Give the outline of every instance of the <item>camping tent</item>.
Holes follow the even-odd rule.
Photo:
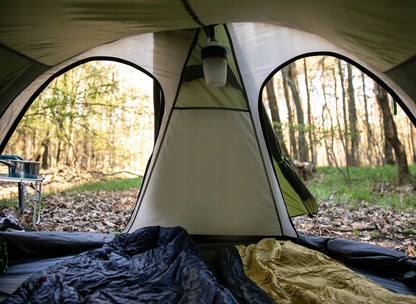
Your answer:
[[[52,79],[78,64],[95,59],[117,60],[139,68],[154,78],[163,98],[155,105],[158,132],[153,155],[150,160],[140,195],[127,231],[154,224],[166,226],[181,225],[194,234],[273,235],[297,236],[288,215],[309,214],[317,211],[314,199],[298,179],[280,153],[259,100],[262,87],[276,69],[301,56],[312,54],[334,54],[360,66],[390,92],[414,122],[416,113],[416,92],[412,84],[416,76],[415,61],[416,34],[413,19],[415,5],[409,1],[398,5],[390,1],[379,3],[356,1],[341,4],[322,0],[318,5],[313,1],[255,1],[139,1],[46,1],[1,3],[0,64],[0,113],[0,140],[2,149],[30,104]],[[221,88],[212,88],[204,84],[199,50],[207,44],[206,26],[214,24],[216,37],[229,51],[227,85]]]
[[[262,88],[271,75],[281,67],[303,56],[318,54],[332,54],[358,66],[379,82],[403,108],[412,121],[416,123],[416,91],[414,84],[416,77],[416,28],[414,24],[416,5],[413,1],[307,1],[191,0],[117,1],[51,0],[29,1],[16,0],[0,2],[0,151],[4,148],[19,121],[35,98],[55,77],[80,64],[92,60],[115,60],[136,67],[154,78],[155,90],[156,138],[154,150],[146,171],[141,191],[126,233],[148,225],[181,226],[194,235],[269,236],[296,238],[296,233],[289,216],[316,213],[316,202],[281,154],[260,101]],[[228,51],[228,75],[226,86],[219,88],[208,87],[204,81],[199,53],[208,41],[206,28],[213,24],[216,38]],[[81,242],[78,235],[72,237],[72,243]],[[61,251],[71,249],[59,243]],[[13,236],[14,241],[26,237]]]

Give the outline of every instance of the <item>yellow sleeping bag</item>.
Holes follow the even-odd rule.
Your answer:
[[[279,241],[270,238],[262,240],[258,243],[247,246],[236,245],[242,260],[246,276],[268,293],[276,303],[326,303],[330,304],[341,303],[384,303],[388,304],[399,303],[416,303],[416,297],[394,293],[367,278],[352,271],[341,263],[328,257],[321,253],[287,241]]]

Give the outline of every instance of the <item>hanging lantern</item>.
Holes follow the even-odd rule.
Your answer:
[[[210,27],[210,31],[211,35],[208,41],[208,45],[201,50],[201,58],[203,69],[204,77],[206,82],[208,86],[217,87],[221,87],[226,84],[227,76],[227,49],[219,44],[215,39],[214,34],[213,27]]]

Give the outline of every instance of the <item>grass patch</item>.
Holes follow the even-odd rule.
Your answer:
[[[7,199],[1,199],[0,202],[0,208],[4,208],[13,207],[19,206],[19,201],[17,196]]]
[[[90,183],[86,183],[81,185],[72,187],[62,192],[70,193],[74,193],[73,192],[77,193],[85,191],[103,190],[112,191],[110,190],[118,191],[134,189],[139,189],[141,186],[143,178],[139,177],[137,178],[117,180],[103,181]]]
[[[415,177],[416,173],[416,164],[409,167],[412,176],[411,180],[412,184],[403,186],[397,185],[397,166],[391,166],[379,167],[373,168],[369,167],[355,168],[350,168],[351,185],[347,184],[342,174],[333,167],[319,167],[313,179],[308,182],[308,186],[311,191],[317,197],[317,201],[332,200],[343,203],[351,208],[359,207],[363,202],[389,209],[413,212],[416,205],[416,192],[414,188],[416,181]]]

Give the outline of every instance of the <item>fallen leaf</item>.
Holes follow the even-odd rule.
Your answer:
[[[414,256],[412,257],[416,256],[416,252],[415,248],[410,245],[409,244],[407,248],[408,254],[410,256]]]

